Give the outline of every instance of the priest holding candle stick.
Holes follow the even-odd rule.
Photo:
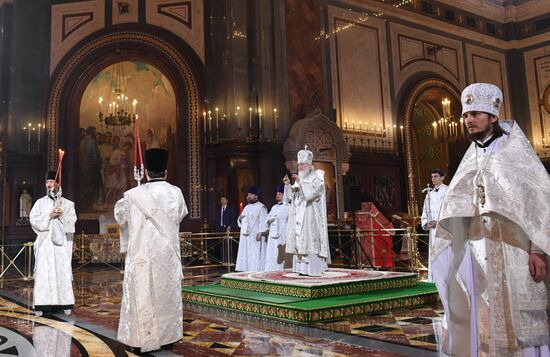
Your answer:
[[[59,150],[57,171],[47,171],[45,179],[45,184],[47,191],[47,195],[39,199],[32,208],[29,217],[32,228],[37,235],[34,245],[35,264],[34,277],[33,304],[35,315],[40,316],[44,314],[59,312],[63,311],[66,315],[70,315],[75,301],[72,284],[72,269],[71,265],[73,236],[75,231],[75,225],[77,218],[73,202],[63,197],[61,186],[63,150]]]

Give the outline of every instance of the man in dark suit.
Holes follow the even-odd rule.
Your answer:
[[[234,221],[235,223],[235,212],[232,206],[228,205],[228,200],[226,196],[222,196],[220,200],[221,206],[217,211],[216,216],[216,232],[230,232],[231,228],[235,226]]]

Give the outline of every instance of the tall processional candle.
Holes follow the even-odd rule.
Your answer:
[[[40,152],[41,133],[42,129],[43,128],[41,123],[38,124],[37,140],[38,150],[36,151]]]
[[[263,137],[262,136],[262,110],[260,107],[258,110],[258,120],[259,134],[259,138]]]
[[[239,210],[240,214],[242,214],[244,207],[243,208],[243,203],[241,202],[239,206]]]
[[[216,117],[216,140],[219,140],[219,108],[216,107],[215,109]]]
[[[249,107],[249,136],[252,137],[252,107]]]
[[[275,108],[273,109],[274,115],[274,127],[276,134],[278,131],[278,119],[277,108]]]
[[[209,131],[209,140],[212,141],[212,119],[211,112],[209,109],[208,114]]]
[[[135,119],[134,150],[134,178],[137,182],[138,187],[139,186],[143,177],[144,173],[144,168],[141,147],[141,143],[139,129],[139,124],[138,115],[135,115]]]
[[[207,120],[206,113],[204,110],[203,114],[204,130],[205,139],[206,141],[207,129]]]
[[[59,149],[58,152],[58,164],[56,172],[55,181],[56,182],[58,183],[60,188],[62,187],[62,162],[65,152],[61,149]]]

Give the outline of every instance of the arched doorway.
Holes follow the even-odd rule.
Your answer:
[[[203,96],[202,65],[198,58],[186,44],[168,33],[155,28],[155,35],[142,32],[126,30],[94,37],[86,41],[62,61],[54,73],[47,111],[48,149],[48,168],[54,168],[56,164],[56,152],[58,147],[69,148],[74,152],[68,152],[64,161],[64,168],[76,173],[78,165],[76,154],[80,129],[79,120],[81,99],[88,85],[101,70],[121,61],[138,61],[154,66],[165,75],[169,82],[175,84],[173,87],[176,105],[175,115],[176,125],[175,137],[178,143],[178,149],[174,154],[178,163],[174,177],[174,184],[178,185],[184,193],[189,209],[189,228],[198,228],[203,214],[203,206],[201,202],[202,166],[201,157],[204,153],[200,140],[199,104]],[[76,180],[67,178],[64,190],[70,198],[78,197],[78,189]]]
[[[421,81],[414,85],[405,100],[403,121],[405,130],[404,151],[407,176],[408,210],[414,216],[419,216],[421,210],[418,205],[423,201],[421,191],[429,182],[431,186],[430,170],[435,167],[443,168],[447,173],[447,184],[457,168],[463,155],[468,147],[468,142],[465,136],[465,131],[461,126],[460,119],[461,115],[460,92],[451,84],[445,80],[438,78],[430,78]],[[434,122],[437,122],[441,131],[442,103],[443,98],[448,98],[450,102],[450,110],[451,118],[445,123],[447,134],[451,130],[458,133],[459,138],[454,138],[449,135],[444,136],[434,134]],[[458,124],[449,130],[449,124],[453,122]]]

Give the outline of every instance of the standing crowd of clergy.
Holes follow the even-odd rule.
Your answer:
[[[119,325],[117,339],[142,353],[169,347],[183,338],[183,309],[181,293],[182,272],[179,232],[180,223],[188,212],[182,192],[179,188],[166,182],[168,151],[158,148],[145,151],[147,183],[128,190],[114,207],[114,216],[120,227],[120,239],[121,253],[126,253]],[[285,252],[293,254],[295,272],[308,275],[321,275],[328,267],[329,257],[323,172],[312,167],[313,153],[307,149],[298,152],[299,174],[293,176],[295,181],[292,186],[288,177],[283,178],[285,185],[279,185],[276,197],[277,203],[268,214],[265,206],[258,201],[258,188],[251,188],[248,193],[248,204],[238,219],[241,233],[236,270],[246,271],[283,270]],[[45,180],[47,195],[36,202],[30,213],[30,223],[36,234],[33,306],[36,316],[60,312],[70,315],[75,301],[72,284],[72,243],[77,218],[73,202],[62,196],[58,171],[48,171]],[[228,231],[230,219],[225,222],[223,206],[218,229]]]
[[[475,83],[464,89],[461,98],[463,119],[472,142],[449,185],[444,185],[445,172],[436,168],[430,173],[435,189],[428,189],[422,217],[422,227],[430,231],[429,258],[429,277],[437,286],[445,314],[442,327],[447,331],[441,348],[450,356],[495,356],[550,357],[548,275],[548,256],[550,252],[550,177],[525,136],[515,121],[499,120],[503,97],[500,89],[492,84]],[[183,332],[181,288],[182,272],[179,235],[179,223],[188,213],[181,189],[166,182],[167,150],[151,149],[146,151],[148,183],[126,191],[115,207],[115,217],[121,228],[121,249],[126,255],[118,339],[127,345],[148,353],[181,340]],[[253,187],[248,192],[247,205],[238,218],[240,240],[236,266],[237,271],[282,270],[287,256],[292,256],[292,271],[301,275],[322,276],[330,262],[326,213],[324,172],[313,167],[313,153],[306,148],[298,152],[298,173],[285,178],[277,190],[277,203],[268,214],[266,207],[258,200],[258,189]],[[37,316],[53,312],[71,313],[74,300],[71,265],[72,243],[76,219],[74,203],[62,197],[54,172],[48,172],[46,178],[47,195],[36,202],[30,213],[30,222],[36,234],[33,307]],[[222,208],[220,229],[230,229],[224,221]]]
[[[293,184],[288,176],[283,177],[283,183],[277,186],[276,203],[268,214],[265,205],[258,201],[259,189],[253,186],[248,190],[247,199],[248,203],[238,218],[238,224],[240,228],[240,237],[236,265],[236,271],[272,271],[284,269],[286,261],[289,266],[292,259],[292,271],[301,275],[314,276],[321,276],[328,268],[330,261],[330,254],[326,213],[326,196],[324,180],[324,171],[313,168],[313,154],[306,146],[305,150],[300,150],[297,155],[298,173],[292,175]]]

